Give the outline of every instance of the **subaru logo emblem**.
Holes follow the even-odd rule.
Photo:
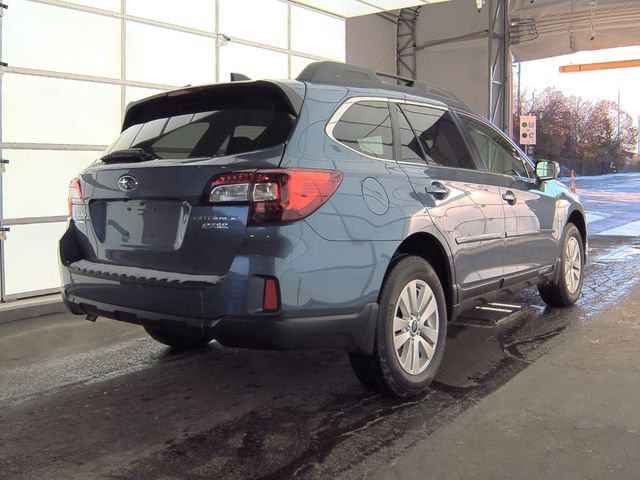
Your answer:
[[[117,185],[120,190],[127,192],[131,191],[137,188],[138,182],[135,177],[131,175],[125,174],[120,177],[117,182]]]

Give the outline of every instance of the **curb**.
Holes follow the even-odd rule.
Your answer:
[[[60,294],[49,295],[0,304],[0,324],[51,314],[65,312],[66,310]]]

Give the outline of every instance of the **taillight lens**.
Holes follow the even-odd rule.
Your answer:
[[[292,222],[306,217],[315,211],[330,198],[342,181],[342,172],[332,170],[280,169],[282,170],[260,170],[253,172],[235,172],[214,177],[205,191],[204,199],[205,203],[212,204],[248,203],[250,205],[249,224],[260,224],[274,222]]]
[[[70,218],[73,213],[73,205],[79,205],[83,204],[83,199],[81,186],[79,178],[75,178],[69,183],[68,198],[68,213]]]

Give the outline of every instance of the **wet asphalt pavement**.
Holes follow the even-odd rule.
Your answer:
[[[142,479],[209,479],[360,478],[352,467],[375,458],[383,463],[423,440],[512,379],[575,333],[594,316],[617,304],[639,280],[640,238],[600,234],[621,226],[620,217],[630,222],[640,219],[640,177],[615,178],[615,194],[624,205],[602,202],[614,182],[610,179],[580,183],[590,189],[583,194],[594,217],[584,294],[576,307],[564,310],[545,308],[534,288],[506,298],[505,302],[522,305],[524,309],[496,326],[468,321],[450,327],[445,357],[439,375],[426,396],[408,401],[391,400],[365,391],[352,373],[343,351],[273,352],[225,349],[214,343],[198,353],[177,354],[147,338],[141,328],[102,319],[96,324],[63,314],[0,325],[0,479],[85,478]]]

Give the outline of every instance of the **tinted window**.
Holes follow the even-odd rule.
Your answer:
[[[462,116],[462,122],[467,128],[479,152],[487,171],[495,173],[524,177],[527,179],[528,175],[518,150],[496,130],[476,120]]]
[[[184,158],[213,157],[243,153],[270,147],[285,143],[294,124],[295,117],[289,113],[277,109],[257,108],[229,108],[173,116],[151,120],[141,124],[133,125],[126,129],[106,153],[131,148],[143,148],[159,158],[171,158],[180,159]]]
[[[427,156],[427,160],[441,166],[470,169],[476,169],[476,166],[456,125],[448,112],[431,108],[412,105],[402,105],[401,108],[405,113],[411,125],[415,131]]]
[[[386,102],[363,102],[356,103],[349,107],[334,127],[333,136],[339,141],[357,151],[376,158],[393,159],[393,139],[389,108]]]
[[[423,155],[419,142],[407,120],[401,110],[396,106],[393,107],[397,110],[399,133],[400,131],[401,156],[401,160],[407,162],[416,163],[424,165],[425,161]]]

